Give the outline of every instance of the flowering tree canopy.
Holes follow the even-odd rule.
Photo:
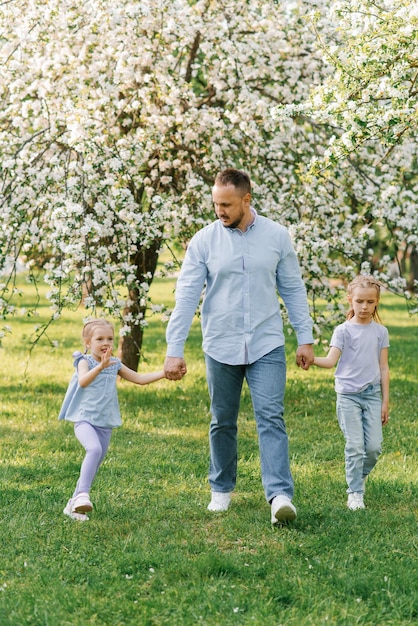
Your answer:
[[[397,2],[386,0],[382,2],[346,0],[332,3],[328,18],[336,27],[324,28],[324,17],[310,13],[325,60],[332,68],[325,81],[311,91],[309,102],[302,107],[303,113],[320,125],[328,126],[328,137],[321,154],[311,159],[305,171],[304,192],[311,195],[312,201],[306,201],[306,206],[316,207],[319,219],[312,215],[299,229],[298,236],[310,241],[318,249],[319,239],[310,235],[310,229],[323,230],[323,247],[326,252],[325,264],[329,263],[331,250],[341,252],[337,259],[348,267],[347,256],[358,266],[358,259],[363,259],[363,268],[372,270],[389,289],[405,294],[411,312],[417,312],[418,260],[418,215],[417,211],[418,167],[416,153],[418,120],[418,5],[408,0]],[[291,105],[286,112],[298,117],[301,111]],[[329,265],[326,274],[334,274],[333,267]],[[311,252],[307,250],[307,257],[314,258]]]
[[[288,225],[293,233],[313,305],[320,297],[329,302],[328,318],[340,313],[337,290],[330,278],[349,278],[368,262],[387,286],[406,293],[412,303],[414,286],[406,282],[404,272],[409,266],[388,274],[387,267],[403,253],[416,251],[417,225],[414,210],[416,166],[412,149],[416,130],[416,102],[413,76],[417,18],[411,12],[412,2],[383,3],[384,10],[371,2],[335,2],[333,15],[328,2],[316,1],[278,3],[261,0],[141,0],[86,0],[14,0],[0,5],[0,162],[1,262],[4,275],[0,290],[2,317],[13,313],[16,259],[29,259],[29,280],[44,280],[50,285],[51,319],[58,319],[63,309],[78,306],[81,300],[92,315],[98,310],[122,320],[121,337],[122,358],[133,368],[138,364],[149,291],[163,243],[175,237],[185,240],[212,217],[210,191],[216,171],[230,165],[248,170],[254,182],[254,204],[259,211]],[[403,27],[403,37],[392,51],[372,42],[394,40]],[[370,68],[361,65],[362,54],[374,57]],[[365,22],[356,17],[367,9],[371,17]],[[376,103],[388,113],[385,126]],[[320,324],[324,317],[314,310]]]
[[[417,175],[416,143],[417,133],[418,12],[416,3],[406,0],[396,3],[389,0],[383,2],[346,0],[330,3],[328,14],[310,11],[309,18],[317,36],[317,44],[322,49],[324,63],[331,69],[324,80],[311,90],[309,100],[301,104],[280,105],[275,112],[278,121],[290,116],[295,122],[308,118],[318,131],[320,149],[309,161],[305,160],[300,182],[302,213],[300,222],[294,226],[298,250],[313,293],[317,283],[330,276],[349,276],[351,271],[372,271],[390,289],[406,296],[411,313],[417,311],[418,260]],[[330,309],[336,308],[329,297]]]

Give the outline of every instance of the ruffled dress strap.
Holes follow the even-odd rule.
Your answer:
[[[76,351],[72,354],[73,360],[73,364],[76,369],[77,369],[78,364],[81,360],[86,358],[86,355],[80,352],[81,351]]]

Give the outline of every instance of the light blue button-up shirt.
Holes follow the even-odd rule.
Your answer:
[[[218,220],[200,230],[190,241],[176,286],[176,306],[170,318],[166,332],[167,344],[167,356],[183,357],[185,342],[204,287],[205,291],[201,314],[201,320],[204,352],[219,362],[232,365],[250,364],[284,343],[283,325],[277,291],[285,303],[290,322],[296,333],[299,345],[313,343],[312,328],[313,323],[309,313],[305,286],[301,278],[300,268],[287,228],[258,214],[252,209],[255,219],[244,233],[239,229],[228,229]]]

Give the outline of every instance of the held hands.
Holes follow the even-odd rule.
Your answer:
[[[166,378],[170,380],[181,380],[187,372],[186,362],[183,358],[177,357],[173,357],[167,356],[165,360],[164,367],[164,373]]]
[[[167,356],[164,365],[164,373],[166,378],[170,380],[181,380],[187,372],[187,368],[185,360],[179,357],[173,357]],[[314,361],[314,355],[313,346],[310,344],[305,344],[298,347],[296,354],[296,361],[297,365],[307,371]]]
[[[312,344],[306,344],[298,346],[296,353],[296,363],[298,367],[302,367],[302,369],[307,370],[313,363],[315,358]]]

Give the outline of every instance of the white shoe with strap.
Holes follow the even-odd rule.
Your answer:
[[[72,503],[72,512],[80,513],[84,513],[92,511],[93,507],[88,494],[83,492],[78,494],[73,498]]]
[[[89,517],[85,514],[81,513],[73,512],[72,507],[72,499],[70,499],[67,504],[63,511],[64,514],[68,516],[72,519],[76,521],[82,522],[90,520],[89,519]]]

